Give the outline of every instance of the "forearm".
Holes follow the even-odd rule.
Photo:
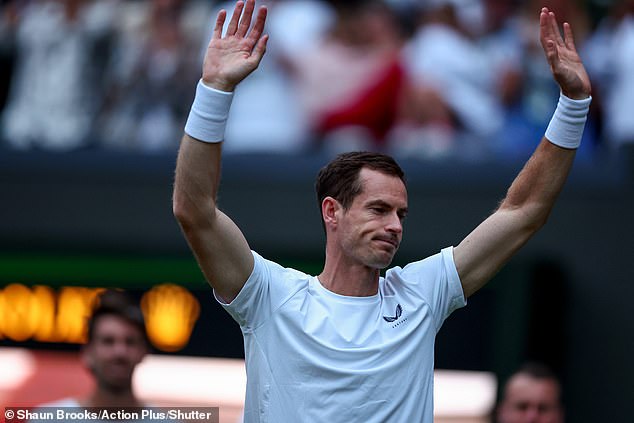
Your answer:
[[[573,163],[576,150],[580,144],[591,99],[587,94],[585,98],[574,100],[562,94],[547,130],[539,146],[511,186],[505,199],[500,207],[510,210],[521,209],[527,220],[527,224],[541,226],[545,221],[566,180]]]
[[[464,239],[454,250],[454,258],[463,287],[465,296],[468,297],[478,290],[499,271],[499,270],[545,223],[557,197],[563,186],[572,164],[576,150],[564,149],[543,138],[533,155],[513,182],[499,208]]]
[[[210,222],[216,215],[216,199],[220,175],[221,143],[206,143],[196,140],[185,133],[182,139],[177,161],[174,189],[173,204],[174,214],[182,226],[205,226],[205,222]]]
[[[571,147],[579,144],[585,120],[583,113],[577,113],[584,119],[567,119],[567,114],[563,112],[563,119],[558,106],[551,125],[530,159],[512,183],[498,210],[482,223],[459,244],[454,251],[454,256],[466,297],[470,295],[482,287],[530,238],[537,231],[545,224],[556,200],[564,185],[571,168],[576,152],[576,148],[566,148],[559,145]]]
[[[220,175],[221,159],[221,145],[224,138],[224,132],[233,96],[233,92],[226,92],[207,86],[201,81],[197,84],[196,94],[185,128],[185,133],[182,139],[177,162],[174,198],[174,213],[182,224],[182,219],[193,220],[199,223],[215,214],[215,202]]]
[[[514,211],[519,214],[525,227],[536,230],[545,223],[556,200],[564,185],[573,163],[576,151],[572,149],[565,149],[554,144],[544,137],[530,159],[513,182],[500,206],[500,210]]]
[[[205,277],[219,297],[229,302],[237,295],[253,268],[253,259],[248,243],[236,225],[216,207],[216,198],[220,175],[221,143],[204,143],[185,135],[182,140],[177,163],[174,193],[174,213]]]
[[[466,297],[471,295],[483,286],[528,240],[546,221],[571,169],[576,151],[580,143],[589,107],[591,88],[589,79],[576,51],[570,25],[564,22],[562,39],[554,13],[544,6],[540,14],[540,40],[553,74],[562,91],[557,108],[543,138],[533,155],[513,182],[499,208],[463,240],[454,250],[454,258]]]

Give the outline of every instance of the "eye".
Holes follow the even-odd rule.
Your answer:
[[[516,407],[519,411],[525,412],[529,408],[529,404],[524,402],[521,402],[517,404]]]
[[[135,336],[130,336],[125,338],[125,342],[128,347],[134,347],[139,346],[143,344],[143,341],[141,337]]]
[[[109,346],[113,345],[115,342],[115,341],[114,337],[110,336],[105,336],[100,338],[100,342],[102,345]]]

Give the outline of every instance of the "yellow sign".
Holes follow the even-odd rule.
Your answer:
[[[30,287],[20,284],[11,284],[0,290],[0,340],[5,338],[20,342],[31,339],[41,342],[68,343],[85,343],[87,323],[98,295],[104,288],[64,287],[57,292],[48,286],[40,285]],[[196,298],[184,288],[174,284],[165,284],[154,287],[143,295],[141,303],[150,342],[158,349],[171,352],[180,350],[188,343],[195,323],[199,316],[200,306]]]
[[[148,337],[153,345],[162,350],[171,352],[182,349],[188,342],[194,325],[199,316],[200,306],[196,298],[184,288],[173,284],[163,284],[153,288],[144,295],[141,302],[142,310],[145,318]]]
[[[5,337],[17,341],[32,339],[43,342],[79,343],[85,342],[85,334],[86,322],[90,314],[96,297],[102,288],[64,287],[56,294],[50,287],[39,285],[32,288],[19,284],[10,284],[0,291],[0,337]]]

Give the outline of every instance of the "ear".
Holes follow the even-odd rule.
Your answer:
[[[336,227],[339,217],[339,212],[342,208],[340,204],[337,200],[329,196],[324,198],[322,202],[322,217],[324,221],[326,228]]]
[[[91,352],[90,347],[88,344],[84,344],[81,348],[80,353],[80,358],[81,362],[87,370],[88,369],[91,373],[93,370],[94,365],[93,358]]]

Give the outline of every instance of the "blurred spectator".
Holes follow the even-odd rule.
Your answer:
[[[14,8],[3,24],[0,38],[13,40],[15,44],[16,63],[12,78],[9,96],[0,127],[4,139],[14,148],[25,150],[36,148],[64,151],[79,148],[87,144],[95,115],[101,100],[100,71],[108,54],[107,44],[115,14],[117,2],[112,0],[36,0],[21,2],[16,0],[10,7]]]
[[[481,43],[487,55],[488,59],[496,70],[497,77],[495,83],[497,92],[503,107],[508,108],[514,107],[521,100],[522,90],[522,66],[523,58],[522,51],[523,47],[519,19],[519,2],[503,0],[485,0],[484,30],[481,39]]]
[[[480,0],[436,0],[424,3],[420,25],[404,52],[407,68],[415,83],[433,89],[446,106],[449,113],[449,120],[445,119],[445,127],[430,133],[429,140],[419,139],[419,144],[410,150],[424,151],[426,144],[441,136],[443,141],[437,141],[429,155],[464,154],[479,154],[487,149],[489,140],[494,137],[502,126],[503,112],[496,89],[497,71],[477,41],[482,32],[483,22],[483,9]]]
[[[381,149],[387,133],[395,122],[404,75],[399,54],[403,38],[396,16],[383,1],[331,1],[336,17],[320,42],[304,49],[303,54],[288,57],[298,86],[301,103],[308,113],[310,126],[317,136],[323,139],[324,147],[335,152],[353,149]]]
[[[609,147],[634,144],[634,121],[628,116],[634,91],[634,0],[619,0],[592,35],[587,11],[574,0],[520,1],[484,0],[356,0],[261,0],[270,8],[266,31],[271,35],[267,56],[256,73],[239,87],[226,132],[226,152],[304,153],[313,145],[337,151],[356,149],[386,150],[398,156],[439,157],[458,154],[476,157],[492,152],[503,158],[519,158],[531,153],[552,113],[557,89],[543,56],[533,20],[541,6],[548,6],[574,25],[576,40],[595,82],[595,105],[603,105],[602,138]],[[0,122],[0,137],[13,149],[39,148],[62,151],[85,147],[98,139],[108,148],[147,151],[168,151],[176,149],[202,59],[201,43],[206,48],[218,7],[233,8],[232,1],[211,7],[206,0],[145,0],[141,1],[97,0],[3,0],[0,27],[0,57],[6,102]],[[590,115],[579,155],[591,158],[596,142],[595,120]]]
[[[133,2],[126,4],[122,14],[127,20],[120,29],[110,69],[106,102],[100,121],[100,138],[108,148],[150,151],[176,150],[189,108],[188,103],[193,96],[192,88],[200,71],[200,64],[197,40],[201,35],[191,31],[185,25],[185,14],[186,2],[182,0],[150,0],[142,3]]]
[[[577,0],[534,0],[526,3],[518,2],[504,2],[500,0],[487,0],[487,32],[483,39],[483,43],[490,61],[498,70],[498,94],[505,107],[504,125],[493,140],[493,151],[502,158],[524,158],[530,155],[549,122],[559,94],[559,89],[553,78],[539,41],[539,29],[532,23],[542,6],[548,7],[562,17],[562,21],[570,22],[575,31],[574,36],[577,47],[580,51],[588,36],[589,22],[585,9],[579,6]],[[589,116],[578,155],[582,159],[591,158],[596,142],[593,118]]]
[[[108,290],[100,295],[99,300],[88,323],[87,342],[82,348],[81,359],[95,380],[95,388],[83,398],[65,398],[44,406],[52,407],[139,407],[144,405],[133,391],[132,379],[136,366],[142,361],[149,349],[143,316],[139,306],[135,303],[122,291]]]
[[[608,15],[602,21],[590,39],[584,51],[589,72],[595,83],[595,91],[602,100],[603,110],[603,129],[602,138],[609,148],[614,150],[626,145],[634,146],[634,120],[633,116],[634,104],[634,0],[620,0],[613,3]]]
[[[503,389],[501,401],[496,411],[497,423],[564,423],[564,409],[561,397],[561,385],[555,374],[547,367],[539,363],[527,363],[518,369],[506,382]]]
[[[250,152],[295,153],[306,151],[310,143],[311,135],[306,112],[300,103],[297,86],[291,76],[289,64],[315,50],[315,46],[319,43],[333,19],[333,12],[327,2],[320,0],[269,0],[257,2],[260,5],[266,5],[269,10],[266,31],[270,36],[265,59],[260,63],[259,70],[238,87],[240,94],[234,97],[231,114],[225,133],[226,141],[223,150],[226,154]],[[236,2],[226,2],[219,5],[213,13],[214,18],[218,10],[224,9],[231,13]],[[207,47],[213,27],[210,23],[204,46]],[[213,23],[213,17],[208,20]]]

